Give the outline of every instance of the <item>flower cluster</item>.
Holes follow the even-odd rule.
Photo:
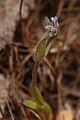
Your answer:
[[[45,17],[44,24],[44,28],[47,29],[45,30],[49,32],[49,36],[52,37],[57,35],[58,31],[58,25],[59,27],[58,21],[58,17],[54,16],[56,17],[51,17],[50,19],[47,17]]]

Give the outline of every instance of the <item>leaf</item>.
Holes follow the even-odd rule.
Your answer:
[[[50,106],[44,101],[43,105],[41,106],[40,107],[38,111],[38,113],[41,118],[41,120],[46,120],[47,117],[48,120],[52,120],[53,116],[52,117],[52,112]]]
[[[40,92],[37,87],[33,87],[31,84],[29,89],[31,94],[36,101],[37,103],[42,104],[43,104],[44,101]]]
[[[38,113],[41,119],[42,120],[46,120],[44,112],[40,112],[40,110]]]
[[[51,113],[51,109],[49,105],[45,102],[44,103],[44,111],[47,113]]]
[[[29,86],[29,91],[32,97],[34,97],[34,92],[32,84]]]
[[[43,60],[43,59],[45,56],[45,51],[46,47],[45,40],[44,39],[40,41],[37,47],[36,52],[36,57],[39,61]]]
[[[33,98],[33,100],[24,100],[23,104],[28,107],[34,110],[36,110],[39,115],[41,119],[42,120],[46,120],[46,115],[48,115],[48,120],[52,120],[52,111],[50,107],[43,99],[40,92],[37,87],[33,87],[31,83],[29,90]]]
[[[33,100],[24,100],[23,104],[28,107],[35,110],[39,109],[39,105]]]
[[[34,95],[37,102],[42,104],[44,100],[43,99],[41,94],[37,87],[35,87],[34,94],[36,95]]]

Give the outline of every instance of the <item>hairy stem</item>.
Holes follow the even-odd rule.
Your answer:
[[[31,83],[34,88],[36,85],[37,74],[39,62],[36,60],[34,62],[34,66],[32,76],[32,82]]]

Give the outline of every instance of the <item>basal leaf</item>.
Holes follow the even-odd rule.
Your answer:
[[[23,104],[27,107],[28,107],[35,110],[39,109],[39,107],[37,103],[33,100],[24,100]]]
[[[37,103],[42,104],[43,104],[44,101],[40,92],[37,87],[32,87],[34,86],[30,85],[30,89],[29,89],[31,94]]]

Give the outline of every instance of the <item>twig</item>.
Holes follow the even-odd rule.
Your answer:
[[[15,120],[11,109],[9,104],[7,98],[4,99],[6,99],[6,103],[10,113],[12,120]]]
[[[61,83],[62,77],[62,73],[63,72],[59,71],[59,75],[57,80],[57,84],[58,96],[58,111],[60,112],[62,108],[61,95]]]

